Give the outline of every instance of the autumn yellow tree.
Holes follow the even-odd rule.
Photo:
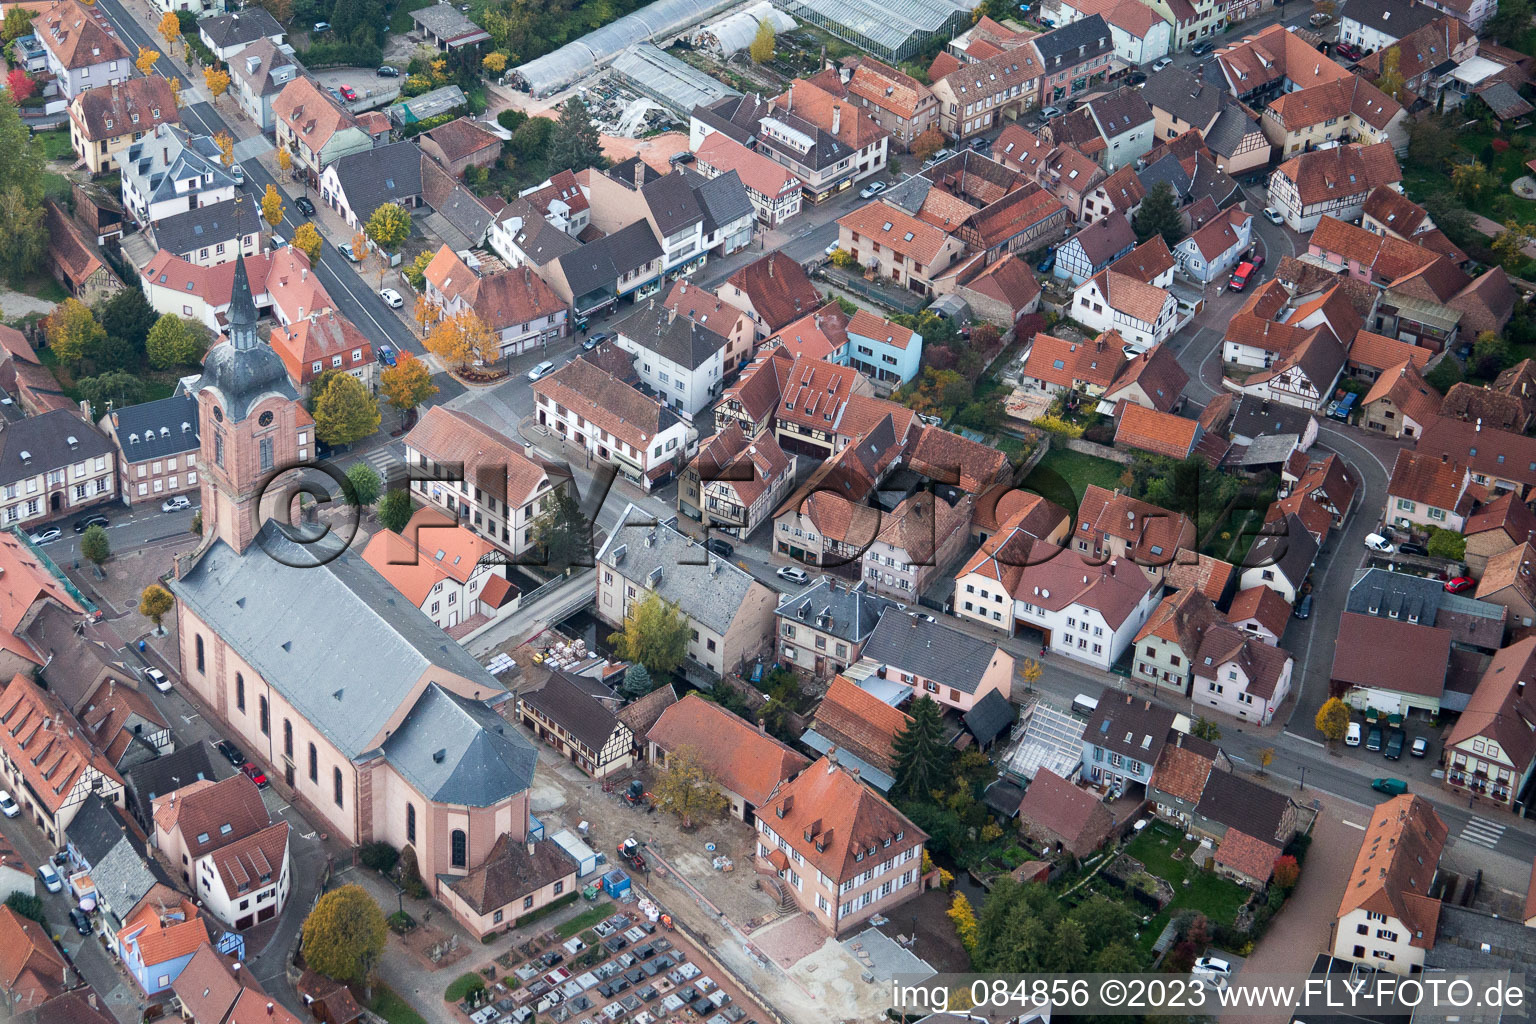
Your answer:
[[[179,20],[174,12],[167,12],[158,23],[158,32],[165,41],[169,52],[174,50],[175,43],[181,39],[182,32]]]
[[[431,373],[425,363],[405,351],[399,351],[396,365],[385,367],[380,374],[380,390],[388,403],[403,414],[408,414],[440,390],[431,382]]]
[[[271,229],[276,230],[283,220],[285,212],[281,196],[274,185],[269,183],[261,201],[261,208],[262,216]]]
[[[489,362],[500,355],[500,342],[473,310],[466,309],[461,312],[440,318],[423,342],[427,350],[435,355],[446,365],[466,367],[474,360]]]
[[[422,333],[426,334],[433,324],[437,322],[442,314],[441,307],[429,298],[426,294],[422,293],[417,296],[414,312],[414,318],[417,322]]]
[[[286,176],[290,173],[292,165],[292,156],[286,148],[279,148],[277,151],[277,161],[280,171]]]
[[[979,925],[969,900],[963,893],[957,893],[953,896],[951,906],[946,914],[954,924],[957,936],[969,953],[975,951],[980,937]]]
[[[230,76],[228,72],[210,67],[204,69],[204,77],[205,83],[215,104],[227,90],[230,84]]]
[[[220,151],[223,164],[227,167],[233,166],[234,160],[234,141],[231,135],[226,131],[221,131],[214,138],[214,142]]]
[[[318,263],[323,246],[323,240],[318,231],[312,223],[306,222],[299,225],[295,232],[290,244],[306,255],[312,265]]]
[[[500,75],[507,68],[507,58],[504,53],[492,52],[482,58],[482,66],[485,71],[494,75]]]
[[[141,74],[148,75],[152,73],[152,68],[161,55],[158,51],[140,46],[135,63]]]
[[[172,95],[174,104],[179,108],[181,104],[181,94],[182,86],[179,78],[173,76],[167,79]]]
[[[357,231],[353,235],[350,241],[350,247],[353,254],[354,262],[360,263],[367,257],[368,251],[368,243],[366,235],[363,231]]]

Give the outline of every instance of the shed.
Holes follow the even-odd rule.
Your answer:
[[[591,874],[597,867],[597,854],[590,847],[569,830],[563,830],[552,835],[550,839],[576,861],[578,878]]]

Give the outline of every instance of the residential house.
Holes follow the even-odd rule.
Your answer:
[[[1040,87],[1044,66],[1033,40],[1013,49],[1005,50],[956,68],[933,80],[931,89],[938,103],[938,128],[944,135],[961,141],[992,128],[1006,119],[1015,120],[1019,115],[1040,105]],[[1100,18],[1099,25],[1103,28],[1107,47],[1108,31]]]
[[[204,135],[193,135],[176,123],[162,122],[118,154],[117,161],[121,170],[123,202],[128,211],[141,226],[156,223],[171,215],[236,198],[236,184],[228,169],[224,167],[220,150],[212,138]]]
[[[534,384],[538,423],[587,451],[599,461],[615,466],[625,477],[649,490],[681,470],[692,452],[693,442],[689,429],[669,408],[585,359],[576,359]]]
[[[1406,153],[1408,115],[1402,105],[1362,77],[1349,76],[1276,97],[1265,108],[1261,122],[1266,137],[1284,159],[1336,142],[1366,145],[1389,142],[1397,153]]]
[[[878,914],[889,914],[923,889],[922,858],[926,835],[877,793],[861,783],[859,768],[846,768],[830,755],[824,756],[783,786],[756,815],[756,861],[785,884],[781,888],[828,933],[843,936]]]
[[[53,76],[63,97],[69,102],[85,90],[118,84],[129,79],[133,73],[133,55],[120,37],[116,28],[103,13],[79,0],[56,0],[35,14],[32,25],[33,35],[42,47],[47,59],[47,69]]]
[[[569,248],[570,239],[551,227],[539,235],[546,242],[563,239],[557,246],[564,250],[555,255],[537,271],[562,299],[572,307],[573,315],[579,319],[617,308],[619,300],[627,296],[637,302],[661,290],[664,251],[648,221],[638,220],[627,227],[575,248]]]
[[[362,232],[372,214],[379,206],[392,203],[410,210],[420,205],[422,195],[421,150],[411,141],[402,141],[378,147],[345,153],[327,162],[320,174],[318,188],[321,202],[335,210],[353,231]]]
[[[1103,561],[1076,550],[1053,551],[1049,545],[1036,544],[1011,588],[1015,628],[1026,627],[1039,632],[1050,650],[1105,668],[1113,665],[1133,642],[1157,604],[1163,588],[1160,580],[1115,556]]]
[[[1334,344],[1342,350],[1339,340],[1354,337],[1361,325],[1361,318],[1352,305],[1347,292],[1337,285],[1319,293],[1294,299],[1278,279],[1269,279],[1258,286],[1226,325],[1222,354],[1223,361],[1247,368],[1267,368],[1292,355],[1317,329],[1329,334]],[[1252,403],[1253,409],[1272,405],[1261,400]]]
[[[1056,262],[1051,275],[1077,286],[1102,271],[1134,249],[1137,243],[1136,235],[1127,218],[1120,216],[1111,216],[1095,221],[1084,228],[1056,250]]]
[[[794,484],[796,458],[785,454],[768,431],[748,439],[737,422],[733,421],[701,445],[698,454],[679,476],[678,509],[683,514],[704,523],[707,527],[740,537],[749,537],[780,505]]]
[[[1013,657],[996,646],[945,624],[907,615],[885,614],[864,644],[863,664],[884,666],[886,679],[900,682],[946,706],[965,712],[993,691],[1010,697],[1015,663]]]
[[[1376,430],[1394,438],[1413,438],[1421,435],[1427,424],[1439,414],[1440,396],[1423,379],[1410,359],[1388,370],[1378,377],[1362,403],[1361,425],[1367,429]]]
[[[1362,51],[1373,52],[1388,47],[1419,30],[1434,24],[1443,16],[1434,6],[1412,0],[1365,0],[1352,4],[1339,18],[1339,41],[1359,46]]]
[[[420,151],[430,157],[454,176],[461,178],[470,166],[488,168],[501,156],[503,139],[488,128],[467,117],[461,117],[419,134]]]
[[[275,917],[281,912],[290,888],[289,826],[286,821],[272,822],[255,784],[241,773],[219,782],[194,782],[153,802],[154,847],[181,875],[183,883],[193,888],[204,910],[239,931]]]
[[[183,1019],[198,1024],[205,1021],[236,1024],[267,1018],[268,1024],[300,1024],[299,1019],[267,995],[252,971],[239,962],[231,963],[211,945],[204,944],[194,954],[173,983],[173,990],[181,1004]]]
[[[999,458],[1000,452],[983,444],[936,426],[924,425],[910,438],[904,464],[912,471],[938,484],[955,487],[968,494],[980,496],[1011,480],[1012,468],[1006,457]]]
[[[1163,749],[1181,731],[1176,728],[1177,715],[1174,711],[1133,694],[1106,687],[1098,697],[1096,710],[1089,720],[1082,737],[1082,779],[1096,785],[1107,785],[1122,792],[1132,785],[1148,786]]]
[[[198,35],[219,61],[230,64],[251,45],[263,39],[275,47],[284,43],[286,32],[276,19],[264,9],[257,7],[200,19],[198,23]]]
[[[424,271],[425,293],[448,317],[470,309],[499,340],[503,359],[535,350],[547,351],[549,344],[569,335],[569,307],[553,288],[526,266],[510,270],[498,261],[477,262],[473,269],[447,245],[441,246]]]
[[[1292,609],[1276,591],[1266,587],[1253,587],[1237,592],[1226,615],[1227,622],[1269,644],[1277,645],[1282,637],[1292,613]]]
[[[690,622],[691,632],[685,655],[685,666],[705,674],[705,678],[717,678],[737,668],[772,645],[776,594],[734,564],[709,552],[673,524],[641,525],[649,519],[629,504],[598,554],[597,615],[617,629],[635,604],[646,599],[648,590],[675,604]]]
[[[1007,332],[1023,317],[1038,310],[1042,290],[1027,262],[1017,254],[1010,254],[985,266],[970,262],[963,264],[959,275],[947,278],[955,283],[953,292],[970,308],[973,318],[992,324]]]
[[[1202,284],[1209,284],[1222,278],[1235,267],[1252,244],[1253,216],[1240,208],[1233,207],[1209,221],[1177,244],[1172,252],[1186,274]]]
[[[1346,359],[1345,350],[1331,330],[1323,326],[1314,328],[1301,339],[1291,351],[1282,354],[1266,368],[1251,374],[1234,390],[1260,400],[1292,405],[1309,410],[1319,410],[1332,397],[1335,385],[1343,371]]]
[[[1510,490],[1522,498],[1527,497],[1531,487],[1536,484],[1536,439],[1520,434],[1450,417],[1442,416],[1430,423],[1421,434],[1416,451],[1433,456],[1444,455],[1468,468],[1472,482],[1486,488],[1490,498]]]
[[[635,734],[615,715],[619,700],[612,690],[600,683],[556,669],[544,672],[542,683],[518,690],[518,712],[520,721],[540,739],[591,777],[601,779],[613,773],[627,770],[634,764]]]
[[[270,40],[261,38],[246,45],[237,59],[230,62],[228,68],[231,79],[230,91],[240,110],[264,132],[272,132],[275,128],[274,101],[287,84],[300,75],[301,67],[291,55]]]
[[[1101,847],[1113,831],[1115,820],[1109,808],[1096,794],[1063,779],[1046,767],[1036,773],[1018,808],[1020,829],[1032,839],[1049,847],[1059,844],[1062,850],[1079,859],[1088,857]]]
[[[1188,70],[1173,65],[1149,77],[1141,89],[1142,97],[1153,113],[1155,137],[1160,140],[1173,140],[1192,130],[1202,136],[1211,130],[1228,101],[1226,93],[1217,85],[1206,82]]]
[[[1087,397],[1096,398],[1102,395],[1121,378],[1130,362],[1124,339],[1111,329],[1089,342],[1075,342],[1042,333],[1035,334],[1027,353],[1022,375],[1027,385],[1052,395],[1072,391]]]
[[[115,448],[105,435],[70,411],[58,410],[12,422],[0,434],[0,526],[29,525],[77,513],[84,509],[114,499],[116,492],[117,469]]]
[[[1458,264],[1466,262],[1465,255],[1446,238],[1423,207],[1391,188],[1383,186],[1373,191],[1367,199],[1360,226],[1374,234],[1415,242],[1452,257],[1452,261]]]
[[[1174,728],[1160,751],[1147,786],[1147,796],[1158,816],[1186,829],[1193,819],[1209,778],[1220,767],[1229,772],[1232,764],[1222,750],[1213,743],[1203,740]]]
[[[152,802],[155,797],[203,779],[216,781],[233,773],[235,769],[227,761],[217,756],[209,742],[200,741],[192,744],[179,746],[171,752],[129,768],[124,775],[127,808],[142,830],[152,830]]]
[[[1536,579],[1532,575],[1531,564],[1536,558],[1536,547],[1529,541],[1522,541],[1516,546],[1488,558],[1474,595],[1477,600],[1500,605],[1508,609],[1510,628],[1531,626],[1536,621]]]
[[[1418,346],[1411,341],[1382,335],[1361,329],[1350,344],[1345,371],[1351,376],[1368,383],[1373,382],[1388,370],[1395,370],[1405,364],[1410,364],[1417,373],[1422,374],[1427,364],[1435,353],[1431,349]]]
[[[1366,198],[1376,187],[1398,185],[1402,177],[1391,142],[1378,142],[1365,145],[1346,144],[1331,149],[1300,153],[1284,162],[1269,176],[1269,192],[1272,204],[1292,230],[1305,233],[1313,230],[1324,215],[1350,221],[1361,215]]]
[[[160,251],[198,266],[211,266],[234,261],[240,254],[250,259],[260,251],[263,227],[260,211],[253,201],[242,195],[233,199],[214,202],[163,217],[150,228]]]
[[[857,55],[842,59],[841,66],[816,76],[812,81],[830,92],[839,93],[846,99],[859,105],[875,124],[891,133],[893,145],[908,151],[917,137],[938,123],[941,105],[933,92],[917,79],[869,56]],[[837,83],[835,87],[827,80],[834,76]]]
[[[1525,690],[1536,666],[1536,638],[1526,637],[1497,652],[1483,673],[1466,706],[1445,736],[1445,776],[1441,784],[1459,795],[1467,794],[1511,808],[1530,779],[1536,760],[1536,742],[1531,739],[1536,722],[1536,711],[1525,698]]]
[[[115,803],[122,800],[122,778],[104,756],[94,748],[84,733],[74,728],[67,708],[53,694],[38,687],[30,678],[17,674],[0,694],[0,748],[6,756],[0,759],[0,774],[24,814],[41,829],[49,844],[62,846],[65,830],[87,796],[95,794]]]
[[[1294,661],[1289,653],[1224,622],[1217,622],[1204,632],[1195,658],[1192,697],[1193,703],[1266,726],[1290,694]]]
[[[1074,319],[1093,330],[1114,333],[1128,343],[1126,355],[1135,355],[1159,344],[1171,336],[1178,326],[1178,304],[1172,293],[1148,280],[1136,270],[1134,252],[1086,281],[1074,290],[1071,308]]]
[[[1357,569],[1345,605],[1346,611],[1441,628],[1449,632],[1454,650],[1492,653],[1502,646],[1509,611],[1501,605],[1444,591],[1443,581],[1384,568]],[[1470,685],[1446,690],[1442,697],[1442,711],[1461,711],[1471,690]]]
[[[1467,520],[1463,529],[1466,539],[1466,549],[1464,559],[1474,574],[1482,575],[1490,559],[1528,541],[1536,540],[1536,516],[1525,502],[1519,500],[1512,493],[1504,493],[1476,510]]]
[[[1521,394],[1485,385],[1480,387],[1464,381],[1457,381],[1446,393],[1439,406],[1439,415],[1475,422],[1480,419],[1488,428],[1521,432],[1528,428],[1530,413]]]
[[[504,834],[498,837],[482,863],[463,876],[454,879],[444,886],[440,898],[462,927],[485,941],[532,915],[558,903],[578,890],[577,863],[558,843],[551,841],[521,843]]]
[[[657,307],[655,299],[613,326],[614,344],[634,357],[641,380],[672,409],[690,421],[715,400],[723,386],[723,365],[727,338],[675,308]]]
[[[272,111],[275,124],[275,140],[279,148],[288,150],[299,173],[304,175],[310,187],[318,189],[322,172],[341,157],[373,150],[374,141],[371,135],[312,79],[300,75],[287,82],[272,102]]]
[[[811,762],[782,742],[715,703],[692,692],[665,710],[646,736],[651,763],[663,768],[670,758],[686,750],[704,767],[729,802],[729,813],[750,825],[773,812],[772,804],[788,783],[808,767]]]
[[[519,198],[527,201],[544,220],[573,239],[579,238],[591,223],[591,206],[584,187],[571,171],[561,171],[540,184],[524,190],[519,194]]]
[[[1139,65],[1152,62],[1169,53],[1172,45],[1172,27],[1157,11],[1133,0],[1059,0],[1052,9],[1057,25],[1077,21],[1094,14],[1100,15],[1109,26],[1114,46],[1114,55],[1128,65]]]
[[[10,1006],[19,1012],[41,1005],[64,992],[70,984],[71,973],[63,957],[43,926],[18,914],[8,906],[0,906],[0,989]]]
[[[679,165],[668,175],[660,175],[637,157],[601,173],[588,174],[585,187],[590,204],[591,224],[609,234],[644,219],[661,242],[664,273],[690,274],[703,265],[712,251],[724,254],[740,250],[751,242],[755,214],[739,176],[729,172],[710,178]]]
[[[1040,103],[1057,104],[1093,89],[1106,78],[1114,51],[1114,42],[1108,26],[1100,15],[1091,15],[1086,18],[1061,26],[1029,41],[1041,58]]]
[[[520,588],[509,578],[506,560],[491,541],[432,504],[415,511],[403,533],[382,529],[370,539],[361,556],[403,596],[451,636],[463,643],[518,607]]]
[[[435,405],[426,411],[404,439],[406,464],[415,470],[411,489],[420,500],[439,507],[505,551],[518,556],[534,545],[534,522],[546,509],[550,494],[567,483],[569,475],[520,448],[485,423],[465,413]]]
[[[1443,454],[1438,458],[1431,454],[1402,449],[1398,451],[1387,490],[1386,517],[1393,526],[1404,529],[1436,527],[1461,532],[1474,506],[1474,495],[1469,492],[1469,475],[1465,466],[1451,461]]]
[[[925,295],[934,295],[933,283],[963,251],[964,246],[958,238],[888,203],[876,200],[839,219],[838,247],[849,253],[859,265],[896,284]]]
[[[1346,610],[1341,617],[1330,679],[1331,693],[1358,710],[1373,708],[1381,713],[1406,715],[1417,709],[1434,718],[1439,713],[1453,634],[1448,629],[1424,624],[1412,611],[1403,620]]]
[[[1189,696],[1197,656],[1206,632],[1220,620],[1212,600],[1195,588],[1187,588],[1163,597],[1133,639],[1135,649],[1132,661],[1132,679],[1152,685],[1155,692],[1167,691],[1181,698]]]
[[[1306,38],[1281,24],[1271,24],[1259,32],[1219,51],[1215,59],[1216,69],[1232,95],[1244,102],[1260,106],[1278,95],[1302,90],[1331,81],[1345,80],[1353,76],[1335,60],[1319,59],[1320,54]]]
[[[1426,800],[1413,794],[1402,794],[1374,807],[1331,931],[1333,956],[1396,974],[1409,974],[1423,967],[1426,950],[1434,946],[1441,901],[1430,895],[1449,833],[1445,823]]]
[[[1243,563],[1239,586],[1243,589],[1258,586],[1274,589],[1287,603],[1294,603],[1301,593],[1303,584],[1315,561],[1319,546],[1303,521],[1293,514],[1265,523]]]
[[[208,926],[199,915],[197,906],[184,896],[168,891],[160,891],[142,900],[127,917],[116,936],[116,947],[123,965],[146,996],[152,997],[167,991],[198,949],[209,941]]]
[[[839,764],[860,770],[859,780],[885,794],[894,785],[896,768],[894,750],[895,737],[911,722],[907,715],[839,674],[833,678],[824,697],[818,704],[807,730],[801,737],[801,743],[822,754],[836,756]]]
[[[352,376],[372,393],[377,381],[378,365],[370,342],[365,334],[343,315],[329,310],[322,312],[311,312],[308,317],[274,328],[270,336],[270,345],[280,358],[296,390],[303,396],[309,396],[315,381],[326,371],[340,371]]]
[[[1358,482],[1343,461],[1335,454],[1317,462],[1306,462],[1293,455],[1290,466],[1282,470],[1281,497],[1271,505],[1266,519],[1294,515],[1304,523],[1308,531],[1320,546],[1330,529],[1341,528],[1358,492]]]
[[[1115,445],[1122,448],[1131,448],[1179,460],[1188,458],[1202,439],[1204,432],[1196,420],[1127,402],[1120,410],[1115,433]]]
[[[1071,546],[1089,561],[1128,559],[1151,577],[1160,579],[1178,559],[1177,551],[1195,546],[1195,526],[1189,518],[1137,499],[1090,484],[1085,490],[1077,512],[1077,521]]]
[[[823,305],[823,300],[798,262],[770,253],[734,272],[716,291],[724,301],[747,313],[759,327],[759,336],[766,337],[777,332],[789,324]]]
[[[1147,190],[1136,174],[1134,164],[1119,169],[1083,194],[1079,219],[1086,224],[1101,218],[1116,215],[1132,218],[1137,214]]]
[[[746,146],[722,132],[711,132],[696,150],[694,167],[703,175],[712,178],[735,171],[754,209],[758,223],[769,229],[778,228],[800,212],[803,194],[801,181],[785,166]]]
[[[666,309],[681,313],[690,320],[706,327],[727,339],[723,353],[722,372],[727,376],[750,361],[755,352],[758,338],[757,326],[745,311],[725,301],[712,292],[691,285],[684,279],[679,278],[661,301]]]
[[[140,271],[139,282],[150,304],[160,314],[170,313],[197,322],[216,334],[225,329],[236,265],[233,261],[206,267],[198,266],[169,253],[158,253]],[[257,309],[271,312],[273,303],[267,285],[269,270],[278,266],[283,279],[291,272],[294,281],[303,275],[310,290],[325,294],[316,279],[308,273],[308,258],[289,246],[243,260]],[[321,309],[331,304],[326,295]]]
[[[758,149],[796,174],[803,183],[806,200],[820,202],[857,181],[886,169],[891,133],[867,114],[862,106],[855,106],[807,81],[798,78],[790,83],[784,94],[773,99],[759,124]]]
[[[819,679],[840,673],[862,659],[865,642],[876,627],[885,611],[893,607],[895,602],[874,594],[863,581],[850,586],[830,576],[823,576],[799,594],[785,599],[774,612],[779,624],[776,629],[778,653],[790,666]]]
[[[108,763],[121,774],[136,765],[171,752],[176,748],[169,724],[145,693],[109,677],[98,684],[77,714],[95,748],[103,753]]]
[[[958,557],[969,538],[969,529],[974,500],[970,495],[962,495],[952,503],[927,491],[920,491],[902,500],[891,512],[883,514],[880,531],[860,557],[860,576],[874,592],[904,600],[914,600],[926,591],[938,576]]]
[[[1138,89],[1123,87],[1111,93],[1089,101],[1085,107],[1105,145],[1100,154],[1100,164],[1110,171],[1133,164],[1150,150],[1155,140],[1154,115]]]
[[[163,123],[180,123],[179,110],[166,79],[158,76],[145,76],[85,90],[77,94],[69,104],[71,143],[92,175],[109,174],[118,167],[117,155],[131,144]]]
[[[1207,778],[1202,793],[1188,824],[1189,831],[1199,838],[1221,843],[1234,831],[1282,848],[1288,844],[1298,830],[1299,810],[1295,802],[1285,795],[1229,770],[1213,770]]]
[[[885,388],[894,389],[910,381],[918,373],[923,341],[923,335],[860,308],[849,321],[846,328],[849,344],[848,363]]]

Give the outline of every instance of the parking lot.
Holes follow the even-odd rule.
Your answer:
[[[343,85],[349,86],[356,92],[357,100],[343,100],[349,110],[356,112],[381,108],[395,101],[404,82],[403,67],[401,77],[391,78],[379,77],[376,68],[331,68],[312,72],[312,76],[325,88],[340,90]]]

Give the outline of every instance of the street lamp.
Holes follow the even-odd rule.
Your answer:
[[[1300,769],[1300,777],[1298,783],[1298,790],[1304,790],[1305,786],[1305,778],[1306,766],[1301,764]]]

